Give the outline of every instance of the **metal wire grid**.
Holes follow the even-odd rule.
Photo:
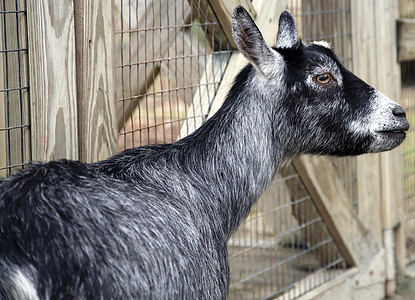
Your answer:
[[[350,0],[342,0],[338,1],[330,0],[291,0],[287,8],[291,10],[298,24],[299,33],[303,41],[308,42],[316,40],[324,40],[330,42],[335,49],[337,55],[344,66],[352,71],[352,50],[351,31]],[[352,205],[357,213],[358,209],[357,188],[357,181],[356,158],[333,158],[332,162],[336,170],[338,175],[342,180]]]
[[[189,1],[119,1],[114,4],[118,13],[116,35],[116,46],[120,54],[117,64],[118,108],[120,112],[119,129],[119,149],[157,143],[168,143],[196,128],[205,118],[222,77],[231,52],[219,24],[206,1],[197,0]],[[229,244],[229,256],[231,268],[231,286],[229,299],[249,299],[272,298],[292,299],[332,279],[345,269],[346,265],[294,169],[290,166],[278,176],[272,190],[260,201],[247,220],[235,234]],[[332,8],[324,1],[291,1],[288,8],[293,12],[300,28],[309,28],[302,40],[325,39],[333,43],[344,64],[351,65],[350,36],[350,5],[348,1],[331,1]],[[347,160],[333,162],[349,190],[353,191],[354,169]],[[334,30],[327,31],[327,25]],[[333,21],[327,24],[327,18]]]
[[[337,55],[345,67],[352,70],[352,50],[351,31],[350,0],[342,0],[338,1],[330,0],[290,0],[288,9],[292,11],[297,21],[300,35],[303,41],[308,42],[316,40],[324,40],[330,42],[335,49]],[[349,158],[333,158],[332,161],[338,175],[342,180],[347,193],[356,212],[358,211],[356,158],[351,157]]]
[[[21,0],[11,1],[2,0],[0,3],[0,176],[5,176],[10,174],[14,171],[22,168],[30,159],[30,136],[28,78],[28,64],[26,18],[26,6],[25,1]]]
[[[245,222],[231,239],[228,245],[229,258],[231,267],[231,284],[229,299],[293,299],[334,278],[346,269],[346,264],[313,204],[296,171],[290,166],[281,172],[269,189],[264,194]]]
[[[119,135],[119,150],[142,145],[172,142],[181,136],[186,135],[206,118],[229,59],[231,51],[218,22],[209,5],[203,0],[182,1],[142,0],[133,1],[119,0],[115,4],[117,18],[116,25],[116,46],[120,55],[117,59],[117,99],[120,118],[118,123]]]
[[[352,68],[351,30],[350,5],[350,0],[310,0],[306,1],[302,0],[290,0],[288,8],[293,14],[298,25],[300,35],[303,41],[308,42],[318,40],[324,40],[332,44],[335,48],[336,53],[344,65],[348,68]]]
[[[314,288],[333,279],[346,270],[346,264],[314,206],[296,171],[291,166],[283,171],[262,197],[257,206],[229,243],[229,255],[231,267],[231,287],[229,299],[292,299],[304,294]],[[339,58],[346,67],[351,68],[352,63],[350,9],[350,1],[313,0],[309,1],[291,0],[287,8],[294,16],[303,41],[324,40],[329,41],[334,47]],[[350,200],[356,211],[358,207],[357,196],[356,158],[343,159],[333,158],[332,163],[348,194]]]
[[[405,220],[406,240],[407,254],[409,261],[415,261],[415,131],[412,126],[408,131],[406,140],[403,146],[404,168],[404,198]],[[414,124],[415,120],[415,61],[401,63],[402,81],[402,103],[406,112],[410,124]]]
[[[402,147],[403,151],[404,167],[403,165],[404,187],[404,208],[405,214],[404,225],[406,237],[406,241],[407,257],[409,262],[415,261],[415,131],[413,127],[410,127],[406,140]],[[415,61],[401,62],[402,95],[402,104],[406,112],[410,124],[414,124],[415,120]],[[401,18],[415,18],[415,0],[399,0],[399,12]]]

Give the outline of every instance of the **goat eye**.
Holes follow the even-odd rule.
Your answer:
[[[332,77],[329,73],[325,73],[323,74],[317,75],[315,78],[316,81],[321,84],[325,84],[329,83],[332,79]]]

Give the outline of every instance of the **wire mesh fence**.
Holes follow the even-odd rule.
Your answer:
[[[406,240],[407,254],[410,261],[415,261],[415,132],[412,126],[408,131],[406,140],[403,145],[404,167],[404,198],[405,220]],[[415,62],[406,62],[401,64],[402,82],[402,104],[407,114],[407,117],[410,124],[414,124],[415,120]]]
[[[205,120],[227,67],[232,51],[214,12],[207,0],[146,0],[128,1],[116,0],[115,5],[116,14],[117,84],[119,150],[148,144],[169,143],[190,133]],[[313,204],[295,169],[290,166],[279,174],[253,210],[246,221],[229,241],[229,258],[231,269],[231,286],[229,299],[254,299],[271,298],[292,299],[332,279],[346,269],[346,264]],[[294,15],[304,41],[324,39],[332,43],[339,57],[347,67],[351,67],[350,1],[317,0],[307,1],[292,0],[287,7]],[[350,195],[356,199],[356,168],[354,159],[333,159],[333,164]]]
[[[329,0],[313,0],[309,1],[299,0],[290,0],[287,8],[292,12],[298,25],[299,33],[303,41],[308,42],[319,40],[324,40],[330,43],[335,49],[336,54],[344,66],[352,71],[352,52],[351,17],[350,0],[344,0],[337,1]],[[358,211],[357,184],[357,173],[356,158],[350,157],[348,158],[332,158],[332,162],[338,175],[342,180],[351,202],[356,212]]]
[[[345,262],[316,209],[308,193],[302,184],[298,173],[291,166],[281,172],[262,197],[246,221],[229,242],[229,253],[231,268],[231,291],[229,299],[293,299],[334,278],[344,271],[347,267]],[[331,42],[343,64],[350,68],[352,63],[351,46],[350,1],[289,1],[287,8],[294,14],[302,41],[325,40]],[[357,211],[356,162],[354,158],[341,159],[333,158],[332,163],[338,175],[342,180],[354,207]]]
[[[118,124],[119,134],[119,149],[158,143],[166,143],[174,141],[180,136],[187,135],[189,130],[206,118],[211,104],[226,67],[231,51],[225,36],[210,6],[204,1],[177,1],[145,0],[143,1],[116,1],[116,46],[120,54],[117,58],[117,94],[118,110],[121,111]]]
[[[405,143],[403,144],[404,174],[404,200],[405,222],[406,245],[408,262],[415,262],[415,166],[415,130],[410,126]],[[402,95],[402,104],[406,112],[410,124],[413,124],[415,120],[415,61],[407,61],[401,63]],[[399,13],[401,18],[410,18],[415,19],[415,0],[399,0]]]
[[[229,299],[293,299],[334,278],[346,269],[346,264],[339,252],[323,221],[314,206],[308,193],[302,183],[299,176],[291,165],[280,173],[262,197],[245,222],[228,243],[229,255],[231,270],[231,288]]]
[[[25,1],[20,0],[16,1],[6,1],[4,0],[0,2],[0,176],[5,176],[10,174],[14,171],[23,167],[30,159],[30,133],[28,79],[28,58],[27,41],[26,8]]]

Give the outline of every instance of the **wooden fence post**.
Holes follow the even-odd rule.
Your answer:
[[[373,52],[376,46],[375,42],[375,37],[373,1],[366,1],[352,0],[351,4],[353,59],[353,72],[371,85],[376,85],[376,80],[377,65],[375,57],[376,53]],[[378,154],[371,154],[357,157],[357,181],[359,208],[359,215],[363,223],[371,232],[379,244],[382,244],[382,219],[380,218],[382,209],[381,204],[380,158]]]
[[[404,219],[403,208],[403,159],[401,146],[392,151],[381,154],[381,171],[382,193],[383,215],[383,228],[385,236],[385,246],[387,255],[387,259],[386,263],[392,265],[387,270],[387,295],[393,294],[395,287],[395,268],[398,272],[402,272],[405,264],[405,244],[403,224]],[[398,2],[393,0],[374,1],[375,15],[376,43],[378,67],[377,78],[377,86],[382,92],[395,101],[400,102],[401,86],[400,66],[398,62],[397,43],[397,22],[399,15]],[[386,244],[388,231],[393,232],[395,236],[395,241],[392,240],[392,244]],[[388,256],[388,252],[392,253]]]
[[[107,158],[116,153],[117,137],[115,86],[113,11],[113,1],[74,0],[76,64],[78,123],[79,147],[79,159],[84,162],[93,162]]]
[[[76,88],[75,34],[74,27],[74,8],[73,1],[58,0],[54,1],[42,0],[27,0],[29,65],[31,116],[32,156],[33,161],[40,161],[55,160],[61,158],[78,159],[78,142]]]
[[[360,77],[392,99],[399,102],[400,94],[400,69],[397,61],[396,28],[396,22],[398,15],[397,3],[393,0],[365,1],[352,0],[352,15],[354,71]],[[403,219],[402,203],[403,199],[402,156],[400,148],[393,151],[369,156],[363,156],[358,159],[359,213],[366,224],[385,247],[394,247],[383,244],[383,233],[387,231],[394,231],[397,243],[394,255],[386,257],[396,258],[400,269],[404,267],[405,248],[402,228],[398,228]],[[395,263],[393,262],[387,272],[387,283],[394,279],[394,273]],[[394,287],[389,286],[389,292],[393,291]]]

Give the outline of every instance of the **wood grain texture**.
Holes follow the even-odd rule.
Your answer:
[[[79,145],[79,159],[84,162],[92,162],[105,159],[116,153],[117,138],[116,123],[116,110],[114,64],[113,5],[112,1],[75,0],[75,29],[77,85],[78,123]]]
[[[402,148],[398,147],[392,151],[381,153],[380,157],[381,167],[382,214],[383,224],[383,229],[393,231],[395,247],[390,251],[395,251],[392,255],[392,275],[388,275],[388,280],[393,288],[396,278],[394,270],[398,268],[398,272],[403,272],[404,266],[402,263],[405,259],[405,253],[406,247],[404,239],[395,238],[402,234],[403,228],[400,224],[404,222],[405,218],[404,212],[403,177],[403,159]],[[397,22],[399,15],[399,11],[398,2],[393,0],[384,0],[380,1],[374,1],[374,7],[376,34],[377,51],[376,58],[379,66],[377,76],[377,88],[386,95],[397,102],[401,102],[401,74],[400,65],[397,60],[398,52],[395,42],[390,41],[397,41]],[[390,248],[391,245],[384,245]]]
[[[400,101],[400,69],[397,60],[397,51],[395,42],[397,38],[396,23],[398,16],[398,3],[392,0],[370,1],[362,1],[352,0],[352,14],[354,73],[392,99],[398,102]],[[402,157],[401,148],[392,151],[374,155],[366,155],[358,158],[359,213],[361,219],[370,230],[378,242],[383,243],[383,229],[392,229],[398,226],[404,220],[403,209]],[[396,253],[400,256],[396,259],[400,262],[404,261],[404,254],[405,246],[402,237],[396,245]]]
[[[375,24],[374,5],[374,1],[367,1],[351,0],[351,6],[352,30],[353,72],[358,76],[369,84],[373,85],[377,85],[377,77],[378,67],[374,50],[376,47]],[[357,157],[357,183],[359,207],[359,216],[366,227],[370,230],[377,242],[381,244],[383,240],[382,227],[381,175],[380,154],[370,154]]]
[[[327,227],[339,250],[347,263],[352,266],[361,267],[380,251],[379,245],[374,239],[369,230],[368,231],[354,212],[352,207],[349,203],[346,192],[342,184],[336,174],[333,166],[329,160],[324,157],[308,156],[303,156],[293,161],[294,166],[300,176],[303,183],[313,200],[314,204]]]
[[[405,61],[415,60],[415,19],[399,19],[397,25],[398,23],[398,57],[400,62]]]
[[[75,47],[74,12],[73,1],[61,0],[54,1],[40,0],[27,0],[28,35],[29,56],[30,66],[29,70],[30,82],[32,153],[33,160],[38,161],[56,160],[61,158],[78,159],[78,138],[77,117]]]

